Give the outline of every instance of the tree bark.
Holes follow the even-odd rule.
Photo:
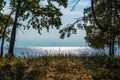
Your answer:
[[[115,37],[116,36],[112,37],[110,41],[110,44],[109,47],[110,45],[109,50],[109,55],[112,57],[114,57],[115,53]]]
[[[17,11],[16,9],[15,19],[12,30],[10,42],[9,46],[8,55],[9,53],[12,57],[14,55],[13,51],[14,51],[15,40],[16,36],[17,24],[19,15],[19,11],[21,3],[21,0],[18,0]]]
[[[4,56],[3,55],[3,49],[5,36],[6,31],[7,27],[5,26],[2,36],[1,48],[1,52],[0,57]]]
[[[3,50],[5,37],[6,29],[7,29],[9,20],[13,12],[11,12],[6,21],[4,30],[2,35],[1,48],[1,53],[0,55],[2,58],[3,54]]]
[[[114,57],[115,51],[114,52],[115,41],[116,33],[115,35],[114,29],[112,25],[113,24],[112,21],[112,13],[113,9],[112,11],[113,6],[112,8],[112,2],[110,2],[109,5],[110,5],[108,9],[109,10],[108,15],[109,13],[108,18],[108,22],[110,30],[110,39],[109,37],[110,41],[110,50],[109,55],[112,57]]]
[[[115,51],[115,37],[113,37],[112,40],[112,49],[111,53],[113,54],[110,55],[114,57]]]

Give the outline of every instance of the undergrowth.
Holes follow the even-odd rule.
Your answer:
[[[65,55],[45,56],[32,57],[24,58],[18,58],[14,57],[10,58],[6,58],[4,57],[0,59],[0,80],[120,80],[120,58],[119,56],[115,56],[115,58],[109,56],[105,54],[100,54],[102,55],[95,54],[97,55],[85,55],[79,56],[69,55]]]

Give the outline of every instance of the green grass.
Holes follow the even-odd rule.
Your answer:
[[[120,57],[118,56],[114,57],[116,58],[108,57],[110,56],[103,54],[105,55],[85,55],[81,56],[65,55],[47,56],[43,56],[24,58],[18,58],[14,57],[7,59],[9,58],[2,58],[0,62],[0,80],[103,80],[120,80]]]

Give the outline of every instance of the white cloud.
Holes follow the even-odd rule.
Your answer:
[[[40,2],[42,6],[43,5],[48,5],[48,4],[47,0],[44,0]]]
[[[78,5],[83,6],[87,6],[91,3],[90,2],[86,1],[80,1],[78,4]]]
[[[71,9],[69,8],[65,8],[61,6],[60,6],[55,2],[52,3],[58,8],[60,8],[60,9],[63,14],[64,15],[73,16],[78,15],[82,16],[83,14],[83,12],[79,11],[71,11]],[[42,2],[41,0],[41,4],[45,5],[49,5],[48,4],[47,0],[43,0]],[[82,4],[82,3],[81,2],[81,4]]]
[[[62,11],[63,15],[67,15],[71,16],[78,15],[82,16],[84,14],[80,11],[72,11],[68,8],[65,8],[61,7],[61,13]]]
[[[5,9],[4,7],[2,13],[5,14],[10,14],[11,10],[9,8],[5,7]]]

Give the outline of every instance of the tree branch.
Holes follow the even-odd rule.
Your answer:
[[[103,28],[99,23],[96,17],[94,9],[94,4],[93,0],[91,0],[91,5],[93,17],[96,24],[101,31],[105,31],[107,30]]]

